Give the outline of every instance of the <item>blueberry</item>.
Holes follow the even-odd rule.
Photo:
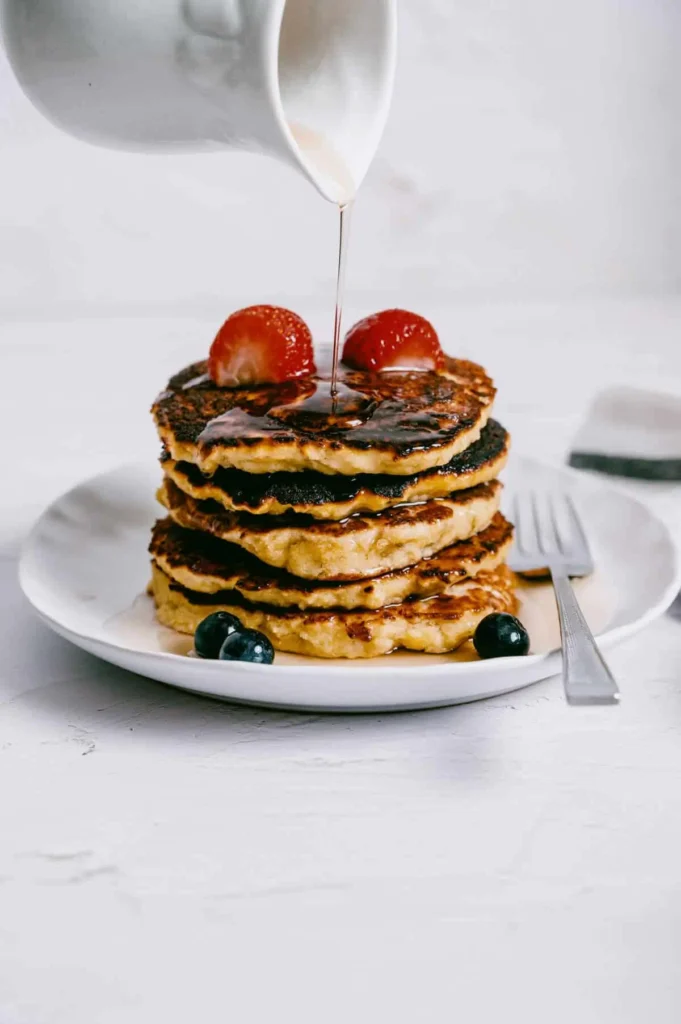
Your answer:
[[[480,657],[484,659],[511,656],[523,656],[528,654],[530,646],[530,638],[522,623],[515,617],[506,613],[492,613],[485,617],[479,624],[475,632],[473,640],[475,648]]]
[[[233,615],[221,611],[210,614],[197,626],[194,637],[194,647],[197,654],[201,657],[207,659],[215,659],[219,657],[221,648],[227,637],[236,631],[241,629],[241,622]]]
[[[272,644],[264,634],[252,629],[243,629],[228,636],[222,645],[219,655],[220,660],[249,662],[259,664],[271,664],[274,659],[274,650]]]

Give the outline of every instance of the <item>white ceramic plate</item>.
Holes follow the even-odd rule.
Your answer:
[[[558,625],[551,590],[546,584],[529,585],[521,591],[521,616],[532,636],[532,653],[527,657],[479,661],[469,644],[456,654],[439,656],[399,653],[367,661],[328,661],[278,653],[274,666],[205,661],[189,655],[192,640],[156,624],[151,600],[144,593],[149,575],[147,547],[151,525],[161,512],[154,500],[158,466],[126,466],[86,481],[57,500],[40,518],[26,542],[20,565],[21,587],[34,608],[51,628],[82,648],[125,669],[189,690],[239,702],[320,711],[358,711],[411,709],[459,703],[508,692],[558,672],[560,664]],[[640,629],[668,607],[680,586],[675,546],[665,526],[640,502],[592,478],[571,470],[546,467],[529,460],[515,459],[509,474],[510,490],[530,486],[568,488],[580,507],[599,568],[593,577],[578,584],[582,608],[604,648]]]

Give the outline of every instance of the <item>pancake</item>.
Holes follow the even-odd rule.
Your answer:
[[[513,574],[505,566],[493,572],[483,572],[452,586],[446,594],[419,601],[410,601],[374,610],[301,610],[251,605],[233,590],[201,595],[175,583],[153,564],[151,589],[160,622],[180,632],[193,634],[200,621],[213,611],[226,611],[237,616],[245,626],[259,630],[267,635],[277,650],[323,658],[372,658],[400,648],[431,653],[443,653],[455,649],[471,637],[482,618],[494,611],[514,611]]]
[[[219,468],[212,477],[205,477],[193,463],[175,461],[167,452],[162,459],[164,473],[183,491],[196,499],[218,501],[225,509],[268,515],[278,515],[292,511],[324,519],[340,520],[359,512],[376,512],[398,504],[448,496],[455,491],[469,488],[496,478],[504,467],[508,456],[509,435],[499,423],[491,419],[482,430],[479,440],[449,461],[446,465],[408,476],[363,474],[352,476],[338,474],[332,476],[313,471],[250,474],[241,470]]]
[[[495,570],[504,560],[512,543],[513,527],[497,512],[488,528],[468,540],[462,541],[419,563],[372,579],[355,582],[329,582],[307,581],[267,566],[238,546],[195,531],[183,529],[167,518],[156,523],[149,549],[155,565],[171,580],[194,592],[210,594],[233,590],[251,602],[280,607],[310,608],[375,609],[411,598],[421,598],[443,593],[453,584],[481,572]]]
[[[445,373],[393,371],[374,373],[341,368],[338,400],[332,405],[328,375],[242,390],[219,387],[206,375],[206,362],[195,363],[174,376],[151,408],[160,437],[174,461],[194,463],[204,474],[211,476],[219,468],[235,468],[254,474],[311,470],[325,474],[371,474],[410,475],[445,464],[476,441],[490,414],[495,388],[483,369],[472,362],[447,358]]]
[[[183,492],[167,478],[158,492],[158,498],[178,525],[207,533],[240,546],[267,564],[307,579],[348,580],[375,576],[413,564],[479,532],[489,525],[499,506],[502,485],[495,481],[453,494],[449,497],[417,504],[396,506],[375,514],[356,515],[342,521],[324,521],[292,513],[277,517],[260,516],[230,512],[214,501],[198,501]]]

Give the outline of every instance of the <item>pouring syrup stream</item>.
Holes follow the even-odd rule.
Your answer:
[[[350,220],[351,212],[357,189],[353,176],[345,161],[325,135],[300,123],[289,123],[289,129],[305,163],[316,180],[323,183],[326,196],[336,203],[339,213],[339,228],[331,378],[328,392],[319,393],[319,385],[315,394],[298,403],[298,412],[308,418],[317,416],[322,423],[325,417],[354,422],[362,410],[368,411],[371,403],[366,396],[339,383],[339,367],[341,351],[342,320]]]
[[[348,239],[352,200],[339,204],[339,238],[334,322],[331,388],[331,396],[334,409],[338,394],[338,369],[339,363],[343,305],[347,257]]]
[[[324,182],[327,195],[334,197],[339,209],[339,236],[333,340],[333,357],[330,392],[334,412],[338,399],[338,370],[340,359],[340,350],[344,289],[351,207],[356,193],[356,186],[351,173],[344,160],[325,135],[296,122],[289,124],[289,129],[305,160],[317,179]]]

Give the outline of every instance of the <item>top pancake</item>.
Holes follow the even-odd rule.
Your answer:
[[[445,464],[476,441],[488,419],[496,389],[481,367],[471,362],[447,358],[445,373],[392,371],[372,373],[341,368],[338,398],[332,405],[329,377],[323,376],[248,389],[219,388],[206,374],[206,362],[195,363],[174,376],[151,408],[161,438],[173,461],[194,463],[204,474],[211,475],[219,468],[235,468],[250,473],[295,472],[304,470],[351,475],[359,473],[402,475],[417,473]]]

